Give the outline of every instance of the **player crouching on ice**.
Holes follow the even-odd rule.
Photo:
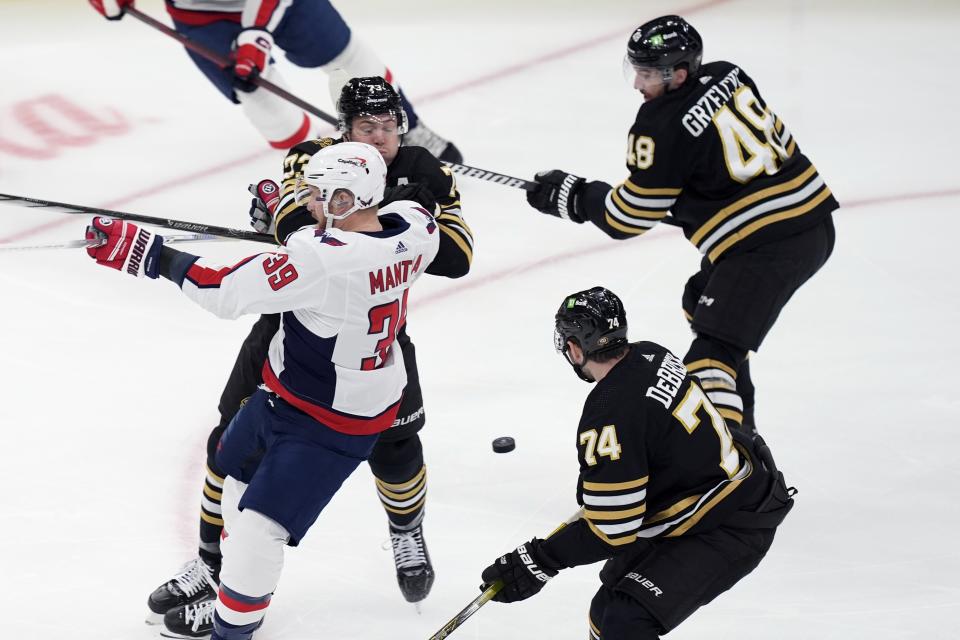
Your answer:
[[[303,172],[308,209],[318,224],[295,231],[277,252],[252,255],[231,267],[209,267],[201,257],[165,247],[161,236],[123,221],[95,217],[86,237],[102,243],[87,250],[97,263],[135,275],[173,280],[189,298],[223,319],[254,313],[282,313],[282,321],[263,366],[263,384],[237,414],[221,438],[216,455],[217,464],[227,473],[222,502],[226,533],[217,602],[204,615],[166,632],[192,638],[211,632],[215,640],[247,640],[259,626],[281,575],[284,545],[296,546],[344,481],[370,453],[380,432],[394,424],[406,379],[402,352],[392,348],[397,331],[405,322],[408,289],[437,255],[439,243],[436,222],[427,211],[412,201],[393,202],[377,210],[385,188],[386,165],[376,149],[363,143],[345,142],[315,152]]]
[[[580,378],[596,385],[586,399],[578,429],[579,476],[576,497],[582,508],[582,516],[543,539],[535,538],[495,561],[481,573],[485,586],[500,581],[504,584],[492,599],[512,603],[534,595],[562,569],[607,560],[600,574],[602,584],[589,607],[589,637],[595,640],[655,640],[750,573],[762,560],[773,541],[776,529],[792,506],[792,496],[763,441],[730,429],[699,383],[677,356],[655,342],[627,342],[627,319],[620,299],[608,289],[597,287],[566,296],[555,317],[555,344]]]

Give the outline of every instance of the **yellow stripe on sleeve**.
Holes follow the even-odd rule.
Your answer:
[[[648,481],[649,476],[645,476],[636,480],[614,483],[592,482],[585,481],[582,483],[583,489],[590,491],[617,491],[638,488],[646,485]]]

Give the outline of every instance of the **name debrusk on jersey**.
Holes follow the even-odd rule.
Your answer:
[[[576,566],[611,557],[639,539],[691,535],[719,526],[725,516],[754,501],[765,480],[755,472],[750,454],[736,445],[722,417],[676,355],[653,342],[632,343],[630,352],[594,387],[586,401],[579,425],[576,443],[581,467],[576,498],[583,508],[582,518],[560,529],[545,541],[551,556],[567,566]],[[656,595],[659,588],[638,575],[637,581]]]
[[[839,205],[782,120],[764,102],[756,85],[742,69],[727,62],[714,62],[702,66],[701,75],[677,89],[642,105],[628,136],[627,166],[630,177],[613,189],[601,182],[589,184],[586,209],[591,220],[613,238],[627,238],[647,232],[670,212],[681,225],[688,240],[713,262],[725,254],[749,249],[761,243],[785,237],[814,226]]]
[[[393,426],[407,379],[401,350],[392,348],[397,334],[405,324],[408,289],[436,256],[439,244],[434,217],[414,203],[401,201],[386,205],[380,212],[381,232],[348,232],[335,228],[324,231],[308,226],[288,236],[286,244],[275,253],[254,255],[231,267],[209,267],[201,257],[181,267],[175,280],[188,297],[220,317],[231,318],[250,313],[283,313],[280,328],[271,341],[262,372],[264,384],[289,403],[333,429],[347,433],[370,434]],[[401,257],[395,253],[399,242],[407,249]]]

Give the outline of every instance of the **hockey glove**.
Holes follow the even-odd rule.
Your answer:
[[[584,222],[587,218],[580,205],[580,198],[585,182],[583,178],[558,170],[539,172],[535,177],[535,181],[538,185],[537,189],[527,192],[527,200],[530,205],[541,212],[573,221],[579,224]]]
[[[87,248],[88,255],[101,265],[122,271],[138,277],[158,278],[160,255],[163,244],[163,237],[128,222],[107,217],[95,217],[87,228],[85,238],[94,245]]]
[[[233,72],[234,76],[233,81],[234,87],[245,92],[253,92],[257,87],[256,80],[265,70],[270,60],[270,54],[273,44],[273,37],[269,32],[256,28],[248,28],[241,31],[235,40],[233,53],[234,61]]]
[[[424,185],[417,183],[398,185],[399,186],[387,187],[385,190],[383,199],[380,204],[381,207],[393,202],[404,200],[414,201],[433,215],[436,215],[437,204],[436,199],[430,190]]]
[[[248,185],[248,191],[254,196],[249,210],[250,224],[258,233],[275,234],[275,215],[277,206],[279,202],[280,188],[273,180],[265,179],[254,185]]]
[[[103,16],[110,20],[118,20],[123,17],[126,7],[133,6],[134,0],[89,0],[90,4]]]
[[[543,540],[535,538],[529,542],[521,545],[515,550],[501,557],[483,571],[481,576],[484,583],[481,587],[481,591],[497,580],[501,580],[504,585],[492,600],[508,603],[524,600],[538,593],[551,578],[557,575],[558,571],[540,549]]]

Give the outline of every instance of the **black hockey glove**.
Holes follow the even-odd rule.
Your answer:
[[[502,581],[504,585],[492,600],[508,603],[524,600],[538,593],[551,578],[557,575],[558,571],[555,564],[548,559],[540,549],[543,540],[535,538],[529,542],[521,545],[515,550],[501,557],[483,571],[481,576],[484,583],[480,590],[485,590],[488,585],[498,580]]]
[[[437,201],[431,191],[425,186],[419,183],[410,183],[412,184],[399,185],[385,188],[383,199],[380,204],[381,207],[393,202],[404,200],[409,200],[417,202],[432,215],[436,214]]]
[[[530,205],[541,212],[573,221],[577,223],[582,223],[587,219],[587,215],[582,210],[580,202],[581,193],[585,184],[585,179],[559,170],[539,172],[534,179],[538,185],[537,189],[527,192],[527,200]]]

